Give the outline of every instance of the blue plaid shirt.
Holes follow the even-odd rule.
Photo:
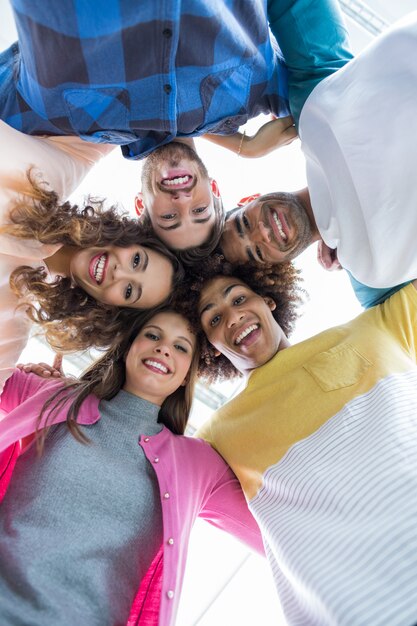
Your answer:
[[[262,113],[272,112],[278,116],[289,115],[286,68],[275,40],[268,29],[266,0],[104,0],[100,2],[84,0],[12,0],[20,40],[0,55],[0,115],[8,124],[25,133],[54,135],[75,134],[89,141],[120,144],[126,158],[140,158],[178,136],[197,136],[205,133],[232,134],[250,118]]]

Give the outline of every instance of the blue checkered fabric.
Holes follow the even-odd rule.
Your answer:
[[[70,0],[12,0],[20,40],[0,55],[0,117],[14,128],[30,134],[75,134],[90,141],[120,144],[124,155],[129,158],[140,158],[177,136],[197,136],[205,133],[232,134],[250,118],[262,113],[272,112],[278,116],[289,115],[286,66],[275,40],[268,29],[265,0]]]

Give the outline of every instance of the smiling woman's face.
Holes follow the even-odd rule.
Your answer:
[[[125,248],[113,246],[102,248],[88,248],[77,251],[72,257],[70,265],[70,274],[74,281],[91,296],[98,301],[115,306],[142,309],[152,308],[162,303],[171,294],[174,270],[171,261],[164,255],[154,250],[141,245],[134,245]]]
[[[132,344],[126,358],[126,381],[123,389],[160,406],[166,398],[184,384],[191,364],[196,343],[195,335],[191,331],[187,320],[175,312],[163,312],[154,316],[141,330]]]

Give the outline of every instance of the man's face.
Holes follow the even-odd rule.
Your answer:
[[[223,253],[229,262],[274,263],[288,261],[296,257],[313,242],[313,233],[309,217],[304,206],[297,195],[279,192],[263,195],[246,205],[234,211],[226,220],[224,231],[220,243]]]
[[[145,161],[142,172],[142,188],[143,200],[148,212],[155,233],[166,245],[173,249],[179,250],[200,245],[208,239],[216,219],[212,189],[208,173],[203,163],[194,150],[187,145],[179,142],[172,142],[154,151]]]
[[[199,303],[199,315],[203,329],[209,341],[216,349],[220,353],[227,357],[238,370],[245,374],[269,361],[279,350],[290,344],[272,314],[276,303],[270,298],[264,298],[255,293],[244,283],[239,278],[219,276],[207,282],[201,293]]]

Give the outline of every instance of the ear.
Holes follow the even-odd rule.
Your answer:
[[[210,179],[210,183],[212,192],[214,197],[219,198],[221,196],[218,185],[216,180],[212,179]]]
[[[221,357],[221,352],[216,349],[215,348],[214,353],[214,354],[217,359],[220,355]]]
[[[265,296],[263,298],[265,302],[271,311],[274,311],[276,308],[276,303],[271,297]]]
[[[256,193],[246,197],[242,198],[237,204],[238,207],[244,206],[249,203],[256,199],[256,198],[260,197],[261,194],[260,193]]]
[[[142,192],[138,192],[135,198],[134,205],[135,203],[135,210],[139,218],[140,218],[145,210],[145,204],[144,206],[143,196]]]

